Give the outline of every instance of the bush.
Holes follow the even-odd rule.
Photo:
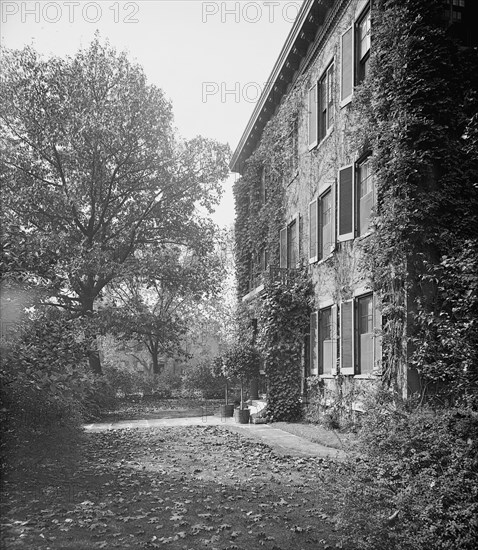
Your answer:
[[[114,392],[116,396],[123,396],[131,394],[137,391],[139,375],[124,367],[118,367],[106,364],[103,367],[104,378],[107,383]]]
[[[138,374],[136,389],[145,395],[152,396],[158,398],[167,399],[171,398],[174,391],[180,389],[181,385],[181,376],[168,372],[164,372],[159,375],[150,375]]]
[[[32,448],[39,444],[43,445],[51,438],[69,438],[75,433],[79,433],[84,405],[83,401],[90,387],[91,381],[86,371],[86,349],[80,335],[80,328],[77,320],[69,320],[62,316],[54,314],[26,325],[18,340],[2,350],[2,366],[0,370],[0,393],[2,416],[2,453],[15,461],[15,450],[26,446]]]
[[[363,419],[363,425],[359,433],[358,454],[345,465],[347,473],[343,478],[340,492],[343,507],[339,515],[339,526],[346,534],[345,541],[357,549],[442,550],[470,550],[475,548],[478,535],[478,416],[470,410],[434,410],[427,408],[412,408],[390,394],[382,393],[374,404],[367,409]]]
[[[183,385],[183,397],[201,397],[207,399],[221,399],[225,394],[225,378],[222,376],[215,376],[210,365],[206,363],[202,363],[189,370],[184,374],[182,379]]]

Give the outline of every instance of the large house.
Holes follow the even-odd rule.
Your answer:
[[[371,52],[374,48],[373,3],[368,0],[305,0],[230,162],[231,170],[241,175],[236,200],[237,263],[239,298],[255,324],[265,285],[270,278],[286,276],[301,265],[305,265],[313,286],[313,304],[300,369],[304,393],[311,377],[319,378],[323,388],[322,399],[329,404],[340,395],[349,395],[349,408],[361,410],[361,388],[383,376],[382,347],[382,307],[380,294],[373,291],[371,266],[363,263],[363,247],[376,229],[377,202],[376,179],[372,162],[373,150],[367,139],[361,139],[360,122],[354,109],[357,90],[368,75]],[[410,350],[406,350],[394,373],[394,385],[406,396],[420,390],[420,381],[416,372],[405,359]],[[469,0],[451,0],[443,2],[442,23],[452,31],[463,32]],[[282,138],[281,160],[275,163],[268,155],[267,147],[273,148]],[[265,206],[276,199],[277,220],[264,220]],[[254,241],[254,223],[260,236],[250,247],[245,241]],[[250,229],[245,238],[244,223]]]

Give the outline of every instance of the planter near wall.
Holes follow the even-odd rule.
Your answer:
[[[232,404],[230,404],[225,405],[220,405],[220,413],[221,417],[233,417],[234,413],[234,405]]]
[[[235,409],[234,414],[235,420],[237,423],[244,424],[248,424],[250,420],[250,413],[249,409]]]

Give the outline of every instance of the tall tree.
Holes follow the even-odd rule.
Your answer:
[[[173,131],[171,106],[160,89],[147,83],[143,70],[107,44],[102,45],[97,37],[88,48],[79,50],[74,57],[43,59],[31,48],[4,52],[1,69],[3,74],[0,107],[0,139],[3,165],[0,171],[6,222],[2,234],[4,261],[2,266],[9,274],[44,283],[50,290],[53,303],[79,316],[93,317],[95,302],[107,285],[140,263],[143,250],[177,244],[203,254],[212,243],[207,237],[213,233],[212,223],[205,217],[218,203],[221,193],[221,181],[226,177],[229,146],[199,137],[181,143]],[[91,333],[90,367],[99,374],[101,367],[93,329]]]
[[[154,374],[160,374],[160,357],[174,356],[184,351],[184,336],[191,329],[190,312],[199,308],[199,304],[217,294],[221,286],[223,271],[219,258],[214,254],[202,255],[192,254],[177,246],[164,249],[161,253],[154,251],[142,257],[141,265],[126,277],[113,283],[108,294],[113,306],[105,309],[106,325],[115,336],[134,340],[145,346],[151,358]]]

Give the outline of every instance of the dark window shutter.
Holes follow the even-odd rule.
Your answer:
[[[350,166],[339,171],[339,223],[338,232],[339,240],[345,240],[353,238],[353,208],[354,204],[353,181],[353,166]]]

